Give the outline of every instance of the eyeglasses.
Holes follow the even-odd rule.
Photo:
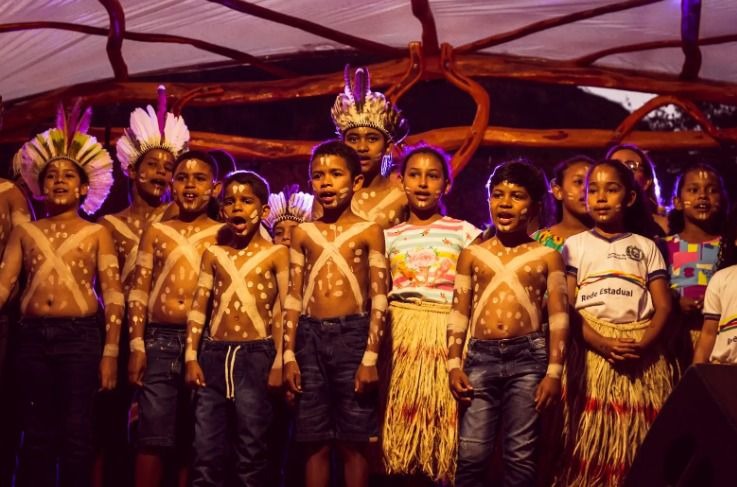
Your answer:
[[[627,160],[623,161],[620,161],[622,164],[629,168],[632,172],[636,172],[640,170],[642,170],[642,162],[637,160]]]

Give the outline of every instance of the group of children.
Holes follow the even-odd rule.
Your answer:
[[[286,469],[303,468],[306,486],[327,486],[337,458],[346,486],[367,486],[373,450],[379,445],[383,473],[399,476],[406,485],[484,486],[493,449],[501,445],[505,485],[533,485],[541,474],[537,454],[541,414],[562,418],[549,480],[556,485],[620,485],[648,429],[684,368],[692,362],[734,363],[737,358],[737,298],[734,236],[727,235],[728,198],[718,173],[704,164],[686,168],[677,183],[669,237],[659,239],[664,223],[653,220],[657,209],[645,194],[655,175],[644,152],[625,145],[598,163],[581,156],[559,164],[549,187],[542,170],[521,159],[497,165],[487,184],[492,231],[483,233],[470,223],[444,215],[442,198],[453,185],[449,158],[442,150],[425,145],[408,148],[396,166],[390,157],[406,133],[406,122],[381,93],[371,92],[367,73],[360,69],[331,110],[340,137],[315,146],[309,164],[310,195],[294,191],[270,195],[269,184],[256,173],[238,170],[222,176],[211,154],[186,150],[189,134],[182,118],[167,112],[163,95],[158,108],[137,109],[117,147],[117,157],[130,181],[131,205],[92,224],[78,215],[79,208],[92,215],[103,203],[112,182],[112,158],[87,132],[90,112],[60,113],[57,127],[37,136],[21,148],[14,163],[30,191],[44,203],[46,216],[34,222],[14,185],[0,182],[8,210],[1,215],[0,307],[18,290],[21,316],[12,345],[23,433],[15,482],[25,486],[68,485],[91,485],[94,458],[92,410],[97,389],[113,390],[120,376],[136,387],[131,415],[136,418],[135,485],[162,485],[167,464],[179,462],[181,485],[278,485],[271,434],[273,423],[286,420],[274,402],[279,395],[294,405],[292,436],[303,454]],[[550,193],[556,202],[556,223],[547,226]],[[703,331],[682,347],[683,330],[699,330]],[[531,222],[540,222],[542,229],[529,236]]]

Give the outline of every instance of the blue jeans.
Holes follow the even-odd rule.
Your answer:
[[[162,453],[173,448],[186,449],[191,443],[192,433],[190,399],[190,392],[184,384],[183,367],[184,350],[187,330],[183,327],[149,323],[145,330],[146,366],[143,377],[143,386],[138,392],[137,399],[139,406],[139,422],[137,430],[137,445],[140,449]]]
[[[225,486],[229,470],[234,470],[238,485],[253,487],[276,485],[276,478],[269,478],[273,471],[269,469],[269,435],[273,417],[273,408],[268,389],[268,376],[276,355],[273,339],[269,338],[245,342],[234,342],[220,341],[204,338],[199,356],[199,362],[204,374],[206,386],[197,390],[194,403],[195,423],[194,451],[195,457],[192,472],[192,486]],[[231,452],[235,454],[234,462],[228,461]]]
[[[474,389],[472,403],[462,414],[459,435],[459,448],[456,481],[456,487],[480,487],[484,485],[484,477],[493,450],[499,418],[501,417],[504,470],[504,486],[532,486],[535,481],[535,451],[538,434],[538,414],[535,409],[534,397],[537,386],[545,375],[548,359],[545,339],[540,331],[526,336],[499,340],[470,340],[464,369]]]
[[[99,385],[98,373],[102,344],[101,330],[96,317],[86,318],[23,318],[20,323],[15,346],[15,368],[20,389],[23,436],[17,473],[17,487],[44,487],[57,485],[57,462],[60,486],[83,487],[90,484],[93,456],[93,407],[95,394]]]
[[[378,437],[377,394],[359,395],[355,394],[355,377],[367,344],[369,321],[368,316],[356,316],[321,320],[303,316],[299,320],[296,342],[296,359],[301,372],[302,393],[297,399],[296,442],[323,442],[333,440],[349,442],[367,442]]]

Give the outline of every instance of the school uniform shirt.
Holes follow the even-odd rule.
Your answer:
[[[718,323],[718,332],[713,350],[711,354],[711,360],[720,363],[737,363],[737,265],[733,265],[716,272],[708,283],[704,299],[703,314],[706,319],[715,319]]]
[[[600,319],[614,323],[629,323],[648,319],[654,314],[654,306],[647,285],[655,279],[667,278],[666,266],[661,252],[652,240],[637,234],[625,233],[609,238],[602,236],[593,229],[568,237],[563,248],[563,257],[566,264],[566,272],[576,278],[577,288],[575,308],[579,310],[584,309]]]
[[[461,251],[471,243],[482,231],[468,222],[445,216],[430,224],[420,226],[407,223],[402,223],[385,231],[386,252],[389,259],[392,281],[392,288],[389,294],[389,299],[396,299],[404,301],[415,299],[437,303],[450,304],[452,300],[457,261]]]

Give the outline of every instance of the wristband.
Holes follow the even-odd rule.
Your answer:
[[[461,362],[460,358],[452,358],[447,360],[447,371],[450,372],[456,369],[460,369],[461,367]]]
[[[114,344],[106,344],[103,349],[102,357],[106,357],[117,358],[119,354],[119,346]]]
[[[187,349],[184,354],[185,363],[195,361],[197,361],[197,350]]]
[[[132,352],[138,352],[146,354],[145,353],[145,344],[143,338],[139,337],[130,340],[129,345],[131,353]]]
[[[378,353],[369,351],[365,351],[361,360],[361,364],[366,367],[371,367],[376,366],[378,359]]]
[[[296,362],[296,357],[294,351],[290,350],[285,350],[283,353],[283,362],[286,366],[287,363]]]
[[[560,379],[562,375],[563,367],[561,364],[549,364],[547,368],[546,375],[551,377],[552,378],[556,379]]]

